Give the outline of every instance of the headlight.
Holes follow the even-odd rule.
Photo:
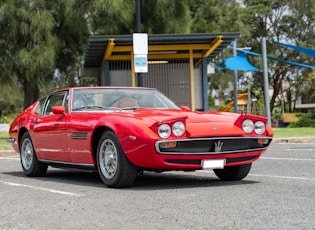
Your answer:
[[[251,133],[254,129],[254,124],[252,120],[247,119],[243,121],[242,126],[244,132],[247,133]]]
[[[160,125],[158,129],[158,133],[161,138],[167,138],[169,137],[171,133],[171,129],[169,125],[167,124],[163,124],[161,125]]]
[[[255,133],[259,135],[265,132],[265,123],[261,121],[257,121],[256,123],[255,121],[254,129]]]
[[[184,134],[185,130],[185,126],[183,122],[179,121],[178,121],[174,123],[172,127],[172,133],[176,136],[182,136]]]

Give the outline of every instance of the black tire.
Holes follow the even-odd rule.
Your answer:
[[[122,149],[118,139],[114,133],[110,131],[105,131],[102,135],[99,141],[97,152],[97,166],[99,174],[102,180],[106,186],[116,188],[120,188],[127,187],[131,186],[134,182],[136,178],[138,172],[138,168],[130,162],[126,157]]]
[[[223,169],[215,169],[213,170],[214,172],[217,176],[219,178],[222,180],[227,181],[232,181],[241,180],[247,176],[250,171],[252,163],[249,163],[249,164],[234,166],[226,167]]]
[[[22,168],[25,175],[32,177],[38,177],[43,176],[46,174],[48,166],[38,161],[38,159],[36,155],[30,135],[26,131],[22,136],[20,144],[20,156]]]

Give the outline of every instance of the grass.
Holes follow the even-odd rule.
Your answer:
[[[315,137],[315,128],[273,128],[274,136],[274,138],[281,138],[300,137]],[[8,133],[6,132],[0,132],[0,150],[13,150],[13,149],[11,145],[5,141],[5,138],[9,137]]]
[[[6,132],[0,132],[0,150],[13,150],[13,149],[10,143],[8,143],[5,141],[6,140],[4,139],[9,137],[9,134]]]
[[[315,137],[315,128],[273,128],[274,136],[276,138],[282,138],[299,137]]]

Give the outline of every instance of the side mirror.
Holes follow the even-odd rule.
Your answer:
[[[65,107],[63,106],[53,106],[52,109],[52,113],[55,114],[64,114],[65,112]]]
[[[181,108],[180,106],[181,110],[186,111],[191,111],[191,109],[189,107],[185,106],[181,106]]]

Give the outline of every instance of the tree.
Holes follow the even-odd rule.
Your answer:
[[[16,76],[24,92],[24,108],[28,106],[36,100],[39,96],[41,87],[52,80],[56,69],[59,69],[61,73],[71,71],[74,66],[79,62],[88,38],[88,30],[84,5],[85,1],[81,0],[63,1],[26,0],[24,1],[4,1],[0,8],[0,25],[1,33],[0,38],[2,55],[0,58],[0,76],[3,82],[8,82],[12,76]]]
[[[153,34],[176,33],[190,33],[190,21],[191,21],[189,8],[187,4],[187,0],[167,0],[169,1],[161,0],[144,0],[140,1],[141,15],[141,31],[144,33]],[[111,1],[95,0],[89,14],[89,19],[92,35],[116,34],[131,34],[135,32],[136,21],[135,0],[119,0]]]
[[[285,42],[296,45],[301,45],[301,41],[310,41],[310,37],[314,37],[314,23],[311,18],[311,14],[307,12],[314,8],[314,2],[309,0],[297,3],[296,1],[276,0],[244,0],[245,7],[243,9],[242,17],[244,21],[249,29],[252,36],[245,45],[252,47],[254,52],[261,53],[261,38],[266,37],[268,41],[267,45],[268,49],[268,55],[276,57],[280,59],[293,61],[307,64],[310,62],[310,58],[297,52],[278,45],[272,42],[273,40],[278,41]],[[281,95],[285,95],[283,90],[287,91],[288,89],[283,88],[283,82],[295,82],[300,78],[300,80],[305,77],[309,69],[307,69],[279,62],[269,61],[268,64],[268,70],[269,82],[273,89],[273,93],[270,100],[270,107],[272,112],[275,107],[279,106],[279,99],[281,99]],[[260,86],[263,90],[263,80],[262,73],[259,73],[255,79],[255,84]],[[261,66],[261,63],[257,62],[256,66]]]

